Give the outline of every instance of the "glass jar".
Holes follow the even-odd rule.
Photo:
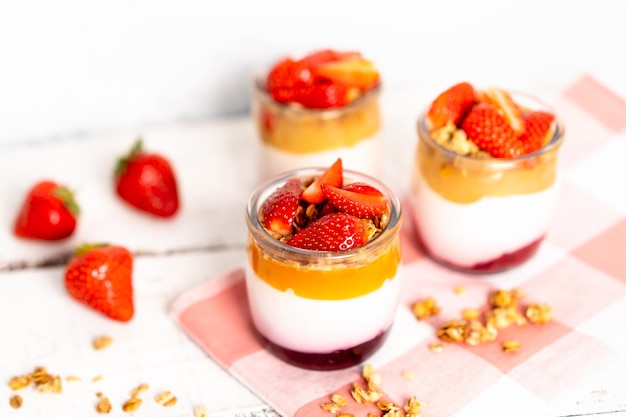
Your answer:
[[[556,117],[556,127],[546,145],[535,152],[514,159],[476,158],[460,155],[443,147],[435,141],[428,129],[425,112],[418,117],[417,129],[419,138],[413,172],[411,195],[411,214],[421,246],[432,259],[451,268],[467,272],[485,273],[498,272],[517,266],[528,259],[535,253],[546,234],[557,200],[557,156],[564,137],[564,129],[560,120]],[[554,113],[546,104],[529,95],[512,93],[513,99],[523,107]]]
[[[344,167],[373,176],[380,176],[382,161],[382,138],[380,134],[381,118],[379,99],[381,88],[380,84],[343,107],[326,109],[311,109],[295,104],[283,104],[274,100],[266,89],[266,72],[254,79],[252,99],[252,114],[261,148],[259,156],[260,173],[263,179],[269,179],[281,173],[298,168],[330,166],[338,157],[343,160]]]
[[[247,247],[246,282],[249,305],[254,325],[260,338],[270,352],[287,362],[301,367],[322,370],[340,369],[360,363],[372,354],[381,346],[393,323],[399,299],[400,285],[401,248],[399,235],[402,214],[399,200],[386,186],[369,176],[344,169],[345,183],[363,181],[379,189],[388,199],[391,208],[387,225],[380,234],[363,246],[341,252],[312,251],[293,247],[270,236],[259,221],[259,211],[262,204],[272,192],[294,177],[305,179],[321,175],[324,169],[307,168],[288,172],[260,186],[251,196],[246,210],[246,220],[249,232]]]

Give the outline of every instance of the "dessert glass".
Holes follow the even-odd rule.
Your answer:
[[[418,237],[424,250],[432,259],[451,268],[467,272],[485,273],[502,271],[519,265],[531,257],[536,251],[547,232],[557,199],[557,156],[564,137],[564,128],[557,116],[553,134],[542,148],[534,152],[515,159],[481,158],[460,155],[439,145],[428,130],[425,111],[418,118],[417,130],[419,138],[413,172],[411,194],[411,210]],[[533,97],[520,93],[512,95],[513,99],[521,105],[532,109],[553,112],[547,105]]]
[[[376,177],[380,174],[381,167],[382,137],[379,133],[381,122],[381,112],[379,102],[381,83],[343,107],[324,109],[312,109],[297,105],[280,103],[274,100],[267,91],[265,81],[267,73],[263,73],[255,78],[252,97],[252,114],[258,136],[261,142],[260,163],[260,171],[263,179],[268,179],[286,171],[306,167],[330,166],[337,158],[342,158],[344,167]]]
[[[366,175],[344,170],[345,183],[363,181],[376,187],[387,197],[391,208],[387,225],[378,236],[362,246],[342,252],[315,251],[292,247],[270,236],[259,221],[259,209],[266,198],[289,179],[295,177],[308,178],[322,174],[324,169],[307,168],[288,172],[260,186],[250,197],[246,212],[246,220],[249,232],[247,247],[246,280],[247,293],[252,319],[259,338],[274,355],[289,363],[305,368],[322,370],[341,369],[360,363],[375,352],[382,344],[392,325],[399,299],[401,254],[399,233],[402,215],[400,201],[385,185]]]

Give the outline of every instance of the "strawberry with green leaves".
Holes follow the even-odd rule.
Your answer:
[[[338,212],[322,217],[312,223],[288,240],[286,244],[298,248],[319,251],[325,251],[338,252],[348,250],[362,246],[367,243],[372,232],[372,223],[368,220],[359,218],[346,213]]]
[[[13,227],[14,234],[19,238],[53,241],[67,238],[73,234],[77,225],[77,218],[80,211],[72,193],[68,188],[53,181],[43,180],[35,184],[28,193],[19,211]]]
[[[67,264],[65,274],[65,286],[68,293],[75,299],[110,318],[118,321],[127,322],[133,317],[134,313],[132,275],[133,267],[133,256],[126,248],[120,246],[101,244],[87,244],[77,248],[73,257]]]
[[[168,159],[162,155],[144,150],[141,138],[135,142],[129,154],[118,161],[115,172],[115,188],[118,195],[125,201],[134,207],[144,212],[160,217],[170,217],[176,214],[179,208],[179,199],[177,181],[173,168]]]

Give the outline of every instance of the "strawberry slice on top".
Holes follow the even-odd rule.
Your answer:
[[[295,235],[286,243],[291,246],[303,249],[319,251],[330,251],[335,252],[348,250],[362,246],[368,242],[372,223],[368,220],[359,218],[346,213],[339,212],[326,215],[312,223]]]
[[[343,182],[343,170],[341,158],[338,158],[326,171],[312,182],[303,192],[301,198],[305,201],[312,204],[318,204],[323,202],[326,198],[321,190],[321,184],[327,184],[338,188],[342,186]]]
[[[449,123],[453,123],[456,126],[475,103],[477,98],[476,93],[472,85],[467,82],[462,82],[452,86],[440,94],[432,103],[427,114],[427,117],[433,130],[444,126]]]
[[[376,188],[364,182],[357,182],[351,183],[342,188],[347,191],[352,191],[360,194],[364,194],[378,196],[383,196],[382,192]]]
[[[264,202],[261,208],[263,225],[267,230],[278,234],[285,237],[291,233],[294,220],[299,204],[302,191],[302,183],[300,179],[295,178],[287,181],[284,185],[273,192]]]
[[[374,194],[370,191],[366,194],[331,186],[332,185],[321,184],[321,190],[331,204],[340,211],[344,212],[363,219],[370,219],[383,214],[389,210],[388,201],[382,194],[378,195]]]
[[[508,92],[498,88],[490,87],[481,92],[480,99],[491,104],[500,111],[510,126],[516,134],[520,134],[524,129],[522,110],[518,104],[514,101],[512,97]]]
[[[554,124],[555,116],[551,113],[543,111],[531,111],[524,116],[524,132],[519,137],[519,139],[524,145],[525,154],[531,153],[543,147],[549,139],[554,128]]]
[[[515,158],[520,156],[523,151],[523,145],[503,115],[492,104],[485,102],[481,102],[472,108],[472,109],[462,122],[462,128],[465,132],[468,139],[475,143],[478,147],[489,153],[492,156],[498,158]]]

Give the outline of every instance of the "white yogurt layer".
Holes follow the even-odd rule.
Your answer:
[[[427,182],[420,177],[415,185],[412,197],[412,206],[413,217],[419,228],[423,242],[434,257],[459,267],[469,268],[477,264],[494,260],[507,253],[513,252],[526,246],[546,234],[556,203],[557,194],[555,185],[539,192],[501,197],[485,197],[473,203],[461,204],[444,199],[429,186]]]
[[[389,279],[378,289],[368,294],[354,298],[342,300],[322,300],[310,299],[295,295],[291,290],[280,291],[261,280],[247,264],[246,269],[246,282],[252,317],[257,330],[274,343],[288,349],[305,353],[330,353],[336,350],[350,348],[370,340],[389,328],[393,321],[399,297],[400,282],[398,278]]]
[[[380,175],[382,155],[382,136],[377,134],[369,138],[365,139],[350,147],[342,147],[327,151],[304,153],[295,153],[283,151],[264,142],[261,143],[260,162],[261,172],[264,179],[269,179],[283,172],[299,168],[320,167],[330,167],[340,156],[343,168],[367,174],[376,177]]]

